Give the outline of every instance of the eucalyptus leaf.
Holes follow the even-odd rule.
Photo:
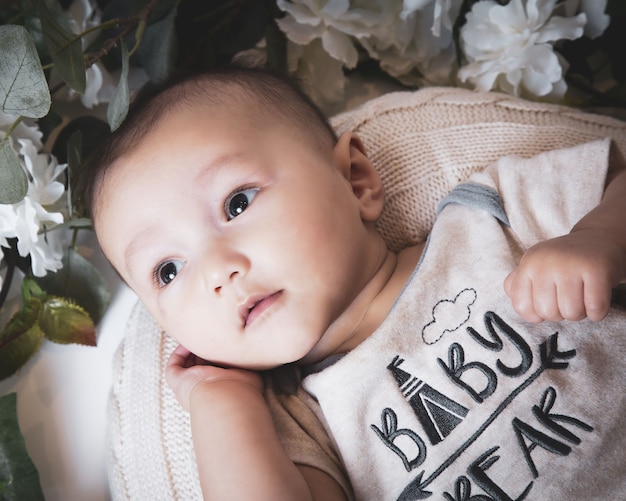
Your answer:
[[[21,201],[26,195],[28,188],[28,181],[27,176],[9,142],[7,139],[0,139],[0,204],[12,204]]]
[[[126,118],[128,111],[130,100],[130,95],[128,82],[129,68],[129,56],[126,44],[122,41],[121,46],[121,59],[122,67],[118,85],[107,109],[107,120],[112,131],[116,130]]]
[[[45,2],[41,1],[39,4],[39,14],[45,41],[56,70],[60,76],[72,89],[81,94],[85,93],[86,83],[86,77],[81,40],[74,35],[61,18],[55,18],[47,7]]]
[[[32,297],[29,301],[25,302],[21,310],[16,313],[9,321],[0,335],[0,380],[7,378],[14,374],[32,357],[39,347],[43,339],[44,335],[38,324],[38,320],[42,309],[42,301]]]
[[[90,346],[96,346],[96,333],[94,324],[90,316],[84,309],[67,299],[54,296],[50,296],[43,302],[43,309],[39,321],[39,325],[47,339],[60,344],[78,344]]]
[[[109,303],[110,295],[105,281],[98,269],[90,262],[73,249],[69,248],[64,256],[62,261],[63,267],[58,271],[36,279],[37,282],[48,294],[71,299],[86,310],[95,323],[99,322]]]
[[[15,25],[1,25],[0,30],[0,101],[3,112],[12,115],[18,115],[31,118],[42,118],[50,111],[51,99],[46,79],[32,38],[24,27]]]
[[[71,220],[74,216],[73,198],[72,194],[73,186],[73,182],[75,175],[78,171],[81,163],[82,151],[82,131],[76,130],[70,137],[67,143],[67,162],[68,166],[66,174],[67,176],[67,184],[66,197],[68,209],[68,215]]]
[[[170,73],[175,61],[177,50],[177,43],[175,26],[174,22],[178,11],[174,7],[164,18],[153,24],[149,25],[146,29],[137,52],[137,56],[140,60],[142,66],[152,81],[160,81],[166,78]]]
[[[26,448],[24,438],[20,430],[17,418],[17,393],[11,393],[0,398],[0,499],[4,501],[39,501],[44,499],[37,470],[29,456]]]

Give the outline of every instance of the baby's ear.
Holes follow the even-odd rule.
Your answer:
[[[333,161],[342,174],[349,182],[360,205],[361,216],[364,221],[376,221],[382,212],[384,200],[384,191],[381,178],[366,154],[365,146],[357,135],[347,131],[340,136],[333,152]]]

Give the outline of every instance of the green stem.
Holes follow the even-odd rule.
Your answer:
[[[75,250],[76,250],[77,244],[77,239],[79,230],[78,228],[74,228],[72,233],[72,237],[70,247]]]
[[[6,132],[4,138],[7,139],[22,121],[24,117],[23,116],[19,116],[11,125]]]
[[[130,58],[137,51],[142,40],[144,35],[147,24],[146,20],[142,20],[139,21],[135,35],[135,44],[129,52],[128,57]]]
[[[6,300],[12,281],[16,265],[15,261],[12,257],[12,255],[9,251],[8,255],[5,255],[7,264],[7,270],[4,278],[2,284],[0,291],[0,309]]]

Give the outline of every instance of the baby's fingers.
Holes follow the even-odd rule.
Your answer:
[[[509,296],[514,310],[524,319],[535,324],[544,320],[536,311],[533,296],[533,285],[531,280],[527,277],[522,275],[515,270],[508,275],[504,282],[504,287],[505,293]]]
[[[517,273],[513,271],[505,280],[505,291],[510,298],[514,310],[526,321],[534,323],[545,321],[559,322],[565,319],[570,320],[582,320],[585,316],[582,283],[575,280],[560,281],[548,276],[534,278],[521,272]]]
[[[611,286],[609,281],[598,276],[596,276],[591,279],[585,281],[584,286],[584,307],[587,318],[593,321],[599,321],[606,317],[609,311],[611,299]]]
[[[597,276],[593,276],[590,280],[584,280],[573,277],[559,280],[533,280],[515,270],[505,279],[504,286],[506,294],[510,297],[514,310],[527,321],[537,323],[546,320],[556,322],[564,320],[577,321],[587,318],[593,321],[601,320],[607,315],[610,305],[610,289],[606,281]]]

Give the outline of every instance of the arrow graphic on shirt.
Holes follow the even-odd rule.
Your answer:
[[[563,352],[558,351],[558,332],[556,332],[540,345],[540,355],[541,363],[537,370],[533,373],[507,396],[479,428],[444,462],[431,474],[423,481],[425,472],[421,471],[409,484],[399,496],[397,501],[413,501],[425,499],[431,496],[432,492],[427,490],[428,486],[459,458],[484,432],[511,403],[521,393],[528,387],[547,369],[553,369],[562,370],[567,368],[570,363],[563,361],[573,358],[576,354],[576,350],[570,350]]]

